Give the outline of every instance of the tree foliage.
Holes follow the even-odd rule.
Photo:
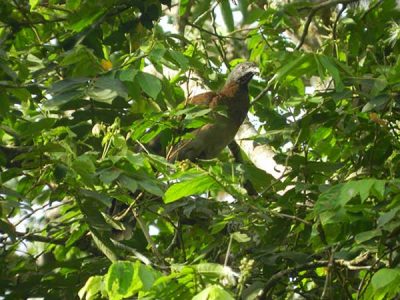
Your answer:
[[[394,0],[378,1],[270,1],[112,0],[65,0],[2,0],[0,4],[0,218],[1,246],[0,295],[5,299],[36,297],[63,299],[121,299],[131,297],[143,299],[330,299],[389,299],[399,295],[400,271],[399,239],[400,217],[400,122],[399,92],[400,88],[400,11]],[[147,144],[158,135],[164,147],[174,143],[185,128],[196,128],[207,122],[207,110],[184,106],[190,82],[200,83],[215,91],[223,84],[228,69],[241,60],[256,61],[260,68],[260,77],[249,86],[252,99],[251,113],[259,129],[253,143],[267,144],[275,150],[275,160],[287,170],[280,178],[275,178],[254,166],[248,156],[236,161],[227,149],[216,160],[170,163],[161,155],[147,151]],[[256,193],[249,192],[249,183]]]

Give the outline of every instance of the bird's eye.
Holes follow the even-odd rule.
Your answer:
[[[254,75],[254,73],[253,72],[249,72],[247,73],[246,73],[239,79],[241,83],[247,84],[245,83],[247,83],[251,80]]]

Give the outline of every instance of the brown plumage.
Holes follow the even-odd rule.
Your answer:
[[[218,92],[207,92],[188,99],[188,104],[207,106],[213,109],[223,107],[227,110],[224,115],[220,113],[216,112],[211,113],[212,123],[206,124],[192,132],[194,138],[183,140],[173,147],[169,153],[167,158],[171,161],[188,159],[192,161],[198,159],[210,159],[216,157],[234,138],[240,126],[246,117],[249,108],[248,83],[258,71],[256,64],[252,62],[244,62],[236,66],[229,75],[223,88]]]

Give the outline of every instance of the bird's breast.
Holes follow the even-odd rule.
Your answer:
[[[197,138],[203,142],[203,149],[202,158],[207,159],[213,158],[217,156],[234,138],[240,126],[240,125],[225,117],[219,116],[215,121],[215,123],[208,124],[199,129],[197,133]]]

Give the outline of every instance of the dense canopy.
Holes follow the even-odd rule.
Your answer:
[[[400,8],[396,0],[351,1],[347,0],[296,1],[194,0],[0,0],[0,298],[5,299],[43,298],[48,299],[330,299],[391,299],[399,296],[400,288],[400,120]],[[249,83],[250,109],[248,117],[232,144],[211,160],[167,161],[164,153],[151,151],[150,145],[156,136],[162,147],[167,149],[181,139],[190,138],[190,131],[210,122],[210,109],[187,105],[185,99],[202,90],[219,91],[232,67],[246,60],[258,64],[260,74]]]

